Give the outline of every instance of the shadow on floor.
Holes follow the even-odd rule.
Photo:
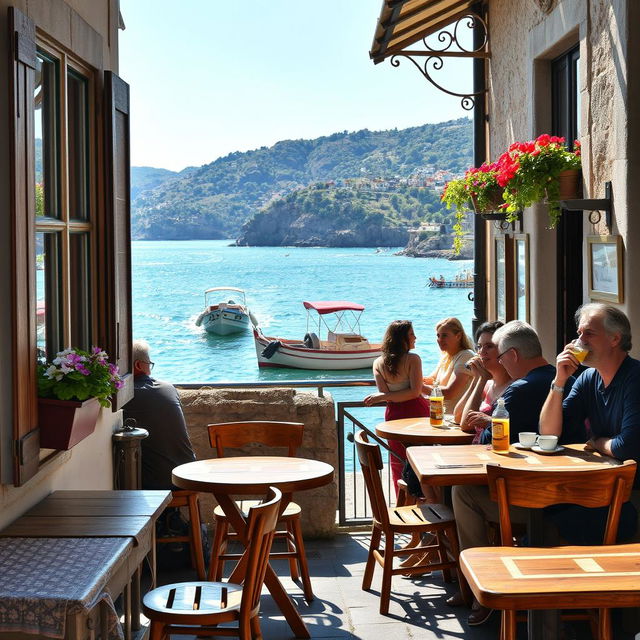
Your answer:
[[[381,578],[381,568],[377,566],[370,593],[362,591],[361,584],[366,558],[369,535],[364,533],[340,534],[332,539],[307,541],[307,554],[315,597],[314,602],[308,603],[304,600],[301,586],[290,579],[286,561],[275,561],[273,565],[302,616],[312,637],[327,640],[431,640],[494,640],[499,637],[500,617],[496,611],[485,625],[474,627],[468,626],[466,620],[469,611],[465,608],[451,608],[444,600],[458,589],[456,583],[444,583],[440,572],[427,576],[407,578],[393,576],[390,612],[388,616],[379,615],[379,590]],[[294,636],[265,589],[261,607],[261,626],[264,640],[286,640]],[[195,572],[188,568],[162,569],[159,574],[159,584],[195,579]],[[575,623],[567,630],[565,640],[588,640],[592,636],[586,623]],[[634,640],[635,634],[622,632],[621,616],[616,614],[613,638],[617,640]],[[524,622],[518,628],[518,640],[527,638],[526,626]],[[190,640],[196,636],[174,636],[181,639]]]

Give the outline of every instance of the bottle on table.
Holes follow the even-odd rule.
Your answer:
[[[443,394],[440,388],[438,380],[436,380],[432,388],[431,394],[429,398],[430,404],[430,422],[431,426],[442,426],[444,421],[444,399]]]
[[[493,450],[499,453],[505,453],[509,452],[510,440],[510,421],[509,414],[505,407],[504,397],[498,399],[496,408],[492,415],[492,446]]]

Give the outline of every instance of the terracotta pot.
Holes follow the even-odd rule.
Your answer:
[[[558,177],[559,189],[559,200],[572,200],[581,198],[581,172],[578,170],[567,170],[560,173]]]
[[[40,447],[61,450],[70,449],[93,432],[95,427],[100,410],[100,404],[96,398],[91,398],[83,402],[52,399],[38,398],[38,424],[40,431]]]
[[[488,206],[482,209],[479,208],[477,200],[475,196],[471,196],[471,200],[475,214],[481,214],[498,211],[498,207],[504,203],[502,196],[502,189],[497,187],[488,193]]]

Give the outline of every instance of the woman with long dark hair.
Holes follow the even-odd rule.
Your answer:
[[[411,351],[415,346],[416,338],[411,321],[395,320],[387,327],[382,343],[382,355],[373,363],[373,371],[378,391],[367,396],[363,401],[369,406],[386,402],[385,420],[418,417],[427,417],[429,413],[429,403],[422,395],[423,380],[421,358]],[[404,464],[394,456],[390,456],[390,462],[393,482],[397,493],[397,482],[401,477]],[[404,445],[397,440],[388,440],[389,447],[404,460],[406,456]]]

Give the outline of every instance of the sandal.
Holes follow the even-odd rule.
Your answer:
[[[451,596],[447,598],[445,602],[448,606],[457,607],[465,605],[465,602],[463,597],[462,592],[458,591],[458,592]]]
[[[488,608],[481,605],[476,602],[473,607],[472,610],[467,619],[467,623],[471,626],[478,626],[484,624],[491,616],[495,609]]]

